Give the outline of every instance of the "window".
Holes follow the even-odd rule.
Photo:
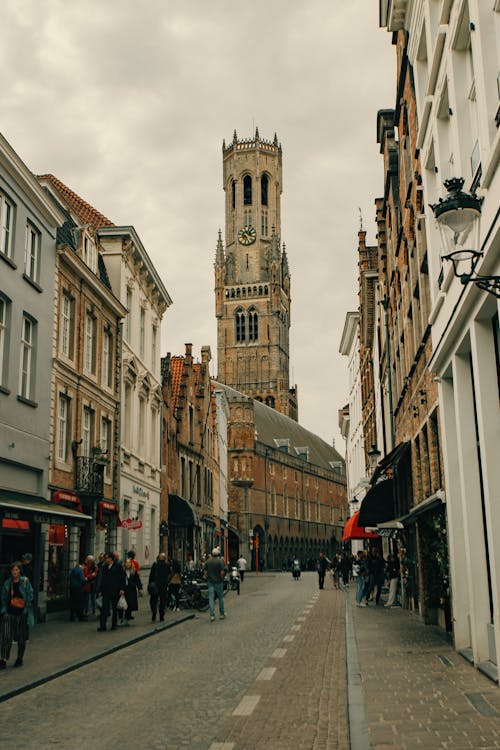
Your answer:
[[[10,311],[8,302],[6,298],[0,296],[0,384],[5,386],[7,379],[8,346],[8,316]]]
[[[194,441],[194,410],[193,406],[189,405],[189,442],[192,444]]]
[[[113,339],[110,330],[105,330],[103,334],[101,373],[102,381],[103,385],[111,389],[113,385]]]
[[[39,273],[40,234],[32,224],[28,223],[26,227],[25,250],[25,273],[27,277],[33,281],[38,282]]]
[[[236,329],[236,341],[241,342],[245,341],[246,335],[246,326],[245,315],[243,311],[237,311],[235,315]]]
[[[256,341],[258,338],[258,314],[255,310],[251,309],[248,315],[248,337],[249,341]]]
[[[91,457],[91,452],[94,440],[94,413],[92,409],[86,406],[83,410],[82,429],[82,456]]]
[[[181,495],[184,499],[185,498],[187,497],[186,488],[186,462],[184,457],[181,457]]]
[[[111,452],[111,421],[106,417],[101,417],[100,447],[103,453],[108,458],[108,462],[109,461]],[[111,468],[110,462],[106,463],[105,473],[108,478],[109,477]]]
[[[0,193],[0,252],[12,259],[13,252],[12,233],[13,223],[14,207],[4,194]]]
[[[132,300],[132,290],[129,288],[127,288],[126,297],[126,305],[128,312],[125,323],[125,335],[126,341],[130,343],[131,339],[131,322]]]
[[[83,259],[87,266],[95,273],[97,266],[97,252],[95,244],[89,236],[84,235],[83,242]]]
[[[57,439],[56,454],[59,461],[67,462],[68,456],[69,434],[70,400],[65,394],[61,393],[58,399],[58,408]]]
[[[146,409],[146,402],[144,397],[139,397],[139,424],[138,445],[144,449],[145,433]]]
[[[157,341],[158,329],[156,325],[153,325],[152,330],[152,350],[151,358],[152,366],[153,372],[156,368],[157,356]]]
[[[96,322],[91,312],[87,312],[85,319],[85,329],[84,352],[84,369],[88,372],[95,373],[95,358]]]
[[[249,210],[245,210],[244,213],[244,225],[247,226],[251,226],[252,224],[252,212]]]
[[[34,355],[35,337],[35,322],[30,318],[25,315],[23,318],[21,344],[20,369],[20,374],[19,395],[23,398],[28,399],[32,399],[34,388],[34,373],[35,359]]]
[[[160,437],[158,433],[158,409],[152,407],[151,412],[151,463],[158,463],[158,449]]]
[[[232,207],[234,210],[236,203],[236,184],[234,180],[233,180],[231,184],[232,202]]]
[[[74,302],[70,295],[65,292],[64,291],[61,298],[60,313],[60,352],[71,359],[73,358],[74,334]]]
[[[261,217],[261,233],[264,237],[268,236],[268,216],[267,211],[263,211]]]
[[[252,179],[250,175],[246,175],[243,180],[244,204],[245,205],[252,205]]]
[[[263,206],[267,206],[268,204],[268,179],[267,175],[263,175],[261,179],[261,205]]]
[[[124,428],[123,432],[125,445],[130,447],[131,439],[131,428],[132,412],[131,414],[132,406],[132,388],[130,384],[126,382],[125,387],[125,397],[124,424]]]
[[[145,310],[141,307],[140,316],[140,353],[141,359],[144,359],[145,345],[145,319],[146,315]]]

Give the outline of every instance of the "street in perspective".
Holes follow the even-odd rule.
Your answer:
[[[0,25],[0,651],[0,749],[193,750],[500,750],[500,322],[500,0],[332,0],[186,3],[181,0],[91,0],[81,3],[19,1],[5,4]]]

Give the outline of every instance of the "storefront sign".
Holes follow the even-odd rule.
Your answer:
[[[133,485],[132,488],[132,493],[146,499],[149,499],[150,495],[149,490],[146,490],[142,487],[138,485]]]
[[[134,519],[128,518],[126,519],[122,519],[121,524],[122,528],[126,530],[137,530],[142,528],[142,519]]]
[[[64,502],[73,504],[78,505],[80,504],[80,499],[74,494],[64,491],[60,490],[53,492],[52,496],[53,502],[58,503]]]

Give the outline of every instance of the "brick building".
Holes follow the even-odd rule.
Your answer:
[[[220,490],[219,475],[218,436],[215,388],[210,378],[209,365],[211,354],[208,345],[201,348],[201,362],[194,362],[191,344],[186,344],[185,356],[167,356],[162,359],[163,426],[162,435],[163,466],[162,475],[161,517],[168,526],[168,539],[163,538],[163,546],[170,556],[185,562],[190,554],[196,562],[222,540],[219,503]]]

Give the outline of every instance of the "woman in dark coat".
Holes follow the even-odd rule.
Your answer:
[[[142,594],[142,582],[132,559],[126,558],[124,565],[126,583],[124,591],[124,595],[127,602],[127,609],[124,614],[125,618],[125,624],[128,625],[130,620],[134,619],[132,613],[138,610],[138,596]]]

